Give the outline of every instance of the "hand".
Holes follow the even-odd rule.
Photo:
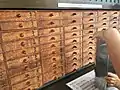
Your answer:
[[[120,87],[119,84],[120,86],[120,79],[119,78],[116,74],[110,73],[109,72],[107,77],[105,77],[105,78],[107,82],[108,86],[112,86],[113,88],[113,86],[118,87]]]

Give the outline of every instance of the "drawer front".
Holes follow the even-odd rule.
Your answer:
[[[60,20],[49,20],[47,21],[39,21],[38,23],[38,27],[43,28],[53,28],[56,27],[54,28],[59,27],[62,25],[62,21]]]
[[[80,47],[81,47],[79,43],[76,44],[68,45],[65,47],[65,52],[70,52],[68,51],[80,49]]]
[[[82,12],[81,11],[77,11],[73,10],[75,11],[63,11],[62,14],[64,19],[77,18],[81,18],[82,16]]]
[[[32,56],[21,57],[23,58],[13,60],[11,61],[7,61],[7,64],[9,69],[13,67],[21,66],[27,64],[34,62],[36,62],[36,56],[34,55],[30,55]],[[40,57],[38,56],[37,56],[38,58]]]
[[[3,61],[0,61],[0,72],[1,72],[6,70],[5,65]]]
[[[73,56],[71,57],[78,55],[80,55],[80,50],[73,50],[73,51],[66,53],[65,52],[65,57],[70,57]]]
[[[98,17],[98,21],[102,23],[103,22],[109,22],[110,18],[109,16],[100,16],[102,17]]]
[[[85,18],[83,18],[83,24],[90,23],[95,23],[96,22],[96,18],[92,17],[93,18],[87,17]]]
[[[120,25],[119,27],[119,21],[111,21],[110,23],[110,27],[117,28],[119,29]]]
[[[91,29],[87,30],[83,30],[83,37],[90,34],[90,35],[95,33],[97,31],[94,29]]]
[[[61,34],[60,33],[62,29],[63,28],[52,28],[48,29],[45,29],[39,30],[40,35],[39,33],[40,36],[45,36],[51,35],[55,34],[53,35],[57,34]]]
[[[19,50],[15,51],[7,52],[5,54],[6,59],[9,60],[14,59],[18,57],[22,57],[27,55],[34,54],[34,48],[28,48],[26,49]]]
[[[21,30],[23,31],[11,32],[2,33],[2,36],[3,42],[11,41],[16,40],[27,38],[34,37],[32,36],[37,36],[37,30],[34,30],[35,35],[34,35],[32,30],[23,30],[25,31]]]
[[[107,18],[110,14],[110,12],[109,11],[98,11],[98,17],[106,16]]]
[[[119,11],[110,11],[110,16],[111,18],[115,17],[119,17],[119,13],[120,15]]]
[[[36,83],[37,83],[37,78],[35,77],[36,78],[32,78],[25,81],[12,86],[12,90],[17,90],[28,87],[28,86],[33,85]]]
[[[24,22],[12,22],[0,23],[1,29],[3,30],[16,29],[23,29],[28,28],[37,27],[37,25],[36,21],[32,22],[30,21],[26,21]]]
[[[80,38],[72,38],[74,39],[65,40],[65,45],[69,45],[79,43],[81,41]]]
[[[14,77],[10,78],[12,86],[14,84],[16,84],[20,82],[28,79],[31,78],[35,77],[37,74],[37,70],[33,70],[29,72],[27,72],[25,73]]]
[[[70,25],[81,25],[82,23],[82,19],[70,19],[66,20],[63,20],[63,25],[67,26]]]
[[[96,29],[96,24],[95,23],[91,24],[93,23],[89,24],[85,24],[83,25],[84,29]]]
[[[37,18],[40,20],[47,20],[56,19],[60,19],[61,18],[60,13],[59,11],[38,11],[37,14]]]
[[[93,38],[93,34],[88,34],[84,36],[83,37],[83,43],[87,41],[85,40],[92,40]]]
[[[8,81],[6,72],[4,71],[5,72],[0,72],[0,87],[4,87],[8,85]]]
[[[109,27],[110,26],[109,22],[101,22],[96,25],[97,28],[104,27]]]
[[[60,49],[60,42],[54,42],[56,43],[52,42],[54,43],[45,44],[41,45],[41,49],[42,51],[47,50],[55,50],[56,48],[56,50]]]
[[[20,21],[23,20],[21,21],[27,20],[33,18],[35,18],[34,12],[28,11],[0,11],[0,17],[1,15],[0,20],[1,21]],[[31,16],[31,14],[32,14],[32,15]]]
[[[30,47],[35,47],[39,45],[38,39],[31,39],[27,40],[22,40],[11,42],[6,43],[2,44],[5,45],[3,47],[4,51],[8,51],[17,50]]]
[[[88,38],[88,41],[84,41],[82,45],[85,47],[86,45],[86,47],[89,46],[95,46],[96,44],[97,43],[93,40],[89,40]]]
[[[56,42],[61,40],[60,35],[54,35],[50,36],[40,37],[40,42],[41,44],[45,44],[49,43]]]
[[[78,30],[77,32],[65,33],[65,39],[73,38],[80,37],[80,34]]]
[[[80,31],[78,32],[82,31],[82,25],[75,25],[71,26],[72,25],[64,27],[64,31],[67,32]]]
[[[97,15],[97,11],[83,11],[83,17],[96,17]]]

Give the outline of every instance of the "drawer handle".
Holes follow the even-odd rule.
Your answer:
[[[25,77],[29,78],[27,77],[31,76],[29,74],[25,74]]]
[[[51,67],[56,68],[56,64],[55,64]]]
[[[72,20],[71,24],[72,23],[76,23],[76,20]]]
[[[27,59],[23,59],[23,63],[27,63]]]
[[[101,24],[104,25],[106,25],[106,23]]]
[[[118,22],[113,22],[113,24],[116,24]]]
[[[106,20],[108,18],[104,18],[101,20]]]
[[[93,42],[89,42],[89,44],[93,44]]]
[[[73,46],[72,49],[77,49],[77,46]]]
[[[56,58],[51,59],[54,61],[57,61]]]
[[[92,57],[89,57],[88,60],[92,60]]]
[[[77,27],[73,27],[72,29],[75,30],[73,29],[77,29]]]
[[[106,30],[106,28],[101,29],[104,30]]]
[[[54,78],[53,76],[53,80],[56,80],[57,79],[56,75]]]
[[[107,14],[107,12],[104,12],[103,15]]]
[[[49,14],[50,17],[54,16],[52,12],[51,14]]]
[[[113,28],[117,28],[115,25]]]
[[[92,51],[91,53],[90,51],[88,55],[92,55]]]
[[[73,55],[77,55],[77,52],[73,52],[72,56]]]
[[[117,12],[112,13],[115,14],[117,14]]]
[[[28,81],[27,80],[26,85],[30,85],[30,81]]]
[[[54,22],[50,22],[49,25],[51,25],[56,24]]]
[[[70,16],[74,16],[78,14],[74,13]]]
[[[78,69],[73,69],[72,72],[74,72]]]
[[[20,18],[21,16],[21,14],[17,14],[16,16]]]
[[[89,49],[94,49],[91,47],[89,47]]]
[[[21,24],[20,22],[19,27],[23,27],[22,22]]]
[[[54,28],[53,30],[52,28],[49,33],[51,33],[55,32]]]
[[[73,33],[72,36],[77,36],[77,34],[75,33]]]
[[[24,37],[24,34],[22,33],[21,32],[19,36],[21,37]]]
[[[88,15],[93,15],[93,13],[89,13]]]
[[[25,46],[25,43],[23,42],[21,42],[21,46]]]
[[[35,90],[33,89],[27,88],[29,89],[26,90]]]
[[[27,70],[28,68],[28,66],[26,66],[25,65],[24,70]]]
[[[22,54],[26,54],[26,51],[24,50],[23,49]]]
[[[73,61],[76,61],[78,59],[75,57],[74,56]]]
[[[93,31],[89,31],[89,33],[93,33]]]
[[[52,54],[56,54],[56,52],[54,51],[52,51]]]
[[[77,66],[76,62],[75,64],[74,62],[72,66]]]
[[[92,39],[94,37],[90,36],[89,39]]]
[[[56,47],[55,44],[53,44],[50,46],[51,48]]]
[[[51,37],[50,41],[51,40],[55,40],[55,37]]]
[[[78,41],[76,40],[71,41],[74,43],[75,43]]]
[[[89,25],[90,28],[93,28],[95,26],[93,25]]]
[[[91,21],[93,21],[93,19],[88,20]]]

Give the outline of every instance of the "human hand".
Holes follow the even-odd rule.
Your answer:
[[[119,78],[116,74],[110,73],[109,72],[107,77],[105,77],[105,78],[107,82],[108,86],[112,86],[113,88],[113,86],[118,87],[120,87],[119,84],[120,86],[120,79]]]

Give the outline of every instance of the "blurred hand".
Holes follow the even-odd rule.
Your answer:
[[[109,72],[107,77],[105,77],[105,78],[107,82],[108,86],[114,87],[112,86],[116,87],[120,87],[119,84],[120,86],[120,79],[119,78],[116,74],[110,73]]]

